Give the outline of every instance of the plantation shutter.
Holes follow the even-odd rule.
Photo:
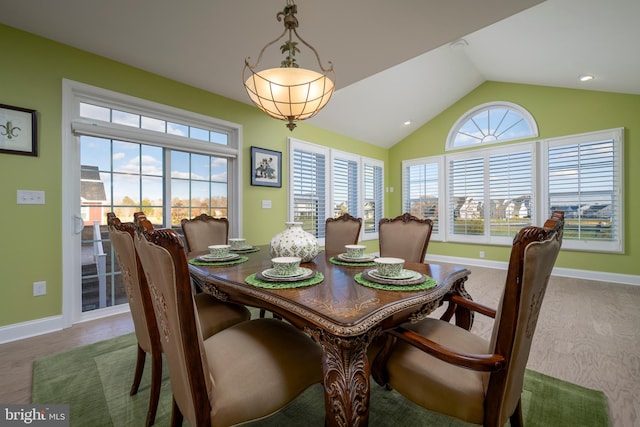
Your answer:
[[[334,158],[333,163],[333,174],[332,178],[333,194],[333,216],[337,217],[344,213],[348,213],[356,217],[358,216],[358,203],[359,199],[358,188],[358,161],[341,158]]]
[[[378,233],[378,225],[383,216],[384,209],[383,202],[384,195],[383,180],[383,167],[372,163],[364,163],[363,168],[364,178],[363,176],[364,196],[364,234]]]
[[[505,153],[490,154],[489,161],[490,236],[505,236],[511,238],[523,227],[531,224],[531,218],[534,211],[533,195],[532,154],[530,150]]]
[[[617,165],[616,161],[614,139],[550,147],[548,153],[548,202],[551,210],[557,209],[565,211],[566,222],[564,238],[568,240],[582,240],[613,241],[619,239],[619,227],[614,220],[618,215],[619,200],[618,199],[619,175],[616,171]]]
[[[438,234],[439,230],[438,211],[439,213],[439,163],[435,161],[416,164],[410,164],[404,167],[403,174],[403,212],[407,212],[421,219],[431,219],[433,222],[432,236]]]
[[[293,221],[304,223],[301,228],[319,238],[324,238],[325,234],[326,208],[326,176],[325,167],[328,158],[324,153],[303,150],[296,148],[293,152],[292,190],[293,194]]]
[[[468,236],[484,234],[484,214],[483,210],[485,186],[484,158],[479,157],[452,159],[449,163],[449,208],[450,232],[454,235],[463,235]]]

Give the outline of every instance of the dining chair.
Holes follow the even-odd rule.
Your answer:
[[[147,282],[134,246],[135,227],[133,222],[123,222],[112,212],[108,212],[107,217],[109,235],[114,252],[120,268],[122,281],[129,304],[130,311],[134,325],[134,331],[138,344],[136,365],[133,383],[130,390],[130,395],[136,395],[140,384],[148,352],[151,357],[151,383],[149,403],[146,421],[147,426],[152,425],[155,419],[160,391],[162,371],[162,352],[157,325]],[[197,311],[205,336],[210,336],[224,328],[249,319],[251,314],[244,306],[219,302],[209,295],[203,294],[196,297]],[[139,212],[136,216],[139,221],[145,220],[144,226],[153,230],[153,225]]]
[[[182,242],[177,235],[166,230],[148,230],[138,227],[135,243],[149,286],[162,344],[167,360],[173,396],[171,426],[180,426],[184,418],[193,426],[228,426],[266,417],[278,411],[311,385],[322,381],[321,348],[310,337],[287,322],[271,319],[256,319],[234,325],[208,338],[204,339],[195,316],[187,261]]]
[[[433,223],[431,219],[420,219],[408,213],[404,214],[392,219],[382,218],[379,223],[379,245],[381,257],[392,257],[401,258],[408,262],[412,262],[423,263],[432,231]]]
[[[228,235],[229,223],[227,218],[216,218],[204,213],[190,219],[186,218],[181,220],[181,225],[184,236],[186,242],[187,252],[198,252],[208,250],[208,245],[224,244],[228,244]]]
[[[339,254],[345,252],[345,245],[358,243],[360,232],[362,225],[362,218],[357,218],[345,213],[336,218],[327,218],[325,225],[325,252],[328,254]]]
[[[521,396],[525,370],[542,302],[550,276],[562,243],[564,220],[564,213],[556,210],[542,227],[526,226],[514,237],[504,290],[497,311],[461,296],[451,296],[451,302],[465,308],[495,319],[491,339],[487,341],[467,330],[441,319],[427,318],[414,324],[405,324],[388,332],[386,345],[374,360],[372,370],[375,381],[395,390],[408,399],[427,409],[472,423],[495,427],[502,427],[508,418],[512,427],[523,426]]]

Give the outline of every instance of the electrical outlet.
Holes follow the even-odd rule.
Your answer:
[[[34,282],[33,285],[33,296],[41,296],[46,295],[46,281],[40,281],[38,282]]]
[[[479,253],[479,257],[482,259],[486,258],[485,257],[485,253],[484,251],[480,251]]]

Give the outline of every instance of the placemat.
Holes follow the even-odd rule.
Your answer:
[[[358,267],[368,267],[375,266],[375,264],[373,261],[369,262],[346,262],[338,259],[332,256],[329,260],[332,264],[345,266]]]
[[[357,273],[354,277],[357,283],[361,284],[361,285],[381,290],[396,291],[416,291],[429,289],[434,287],[437,285],[436,280],[428,276],[426,276],[428,279],[421,283],[413,285],[391,285],[381,284],[367,280],[362,277],[362,273]]]
[[[305,280],[290,282],[268,282],[257,279],[255,274],[249,275],[245,280],[246,283],[256,287],[272,289],[290,289],[311,286],[319,283],[324,280],[323,274],[318,272],[315,276]]]
[[[229,261],[221,261],[223,262],[215,261],[211,261],[207,262],[198,260],[194,258],[188,261],[190,264],[200,266],[225,266],[243,263],[249,260],[249,258],[245,256],[241,256],[240,258]]]

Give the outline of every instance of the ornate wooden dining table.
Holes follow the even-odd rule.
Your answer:
[[[248,284],[245,280],[249,276],[272,267],[268,246],[261,246],[258,252],[242,254],[249,258],[246,262],[224,266],[196,265],[190,264],[190,273],[195,283],[204,291],[224,301],[230,301],[268,310],[308,333],[323,349],[323,377],[325,400],[325,426],[367,426],[369,417],[370,368],[367,352],[370,342],[384,331],[407,321],[419,321],[428,315],[441,304],[447,292],[470,297],[463,286],[470,273],[466,268],[443,264],[405,264],[405,268],[425,274],[435,279],[436,286],[427,290],[407,291],[398,286],[398,290],[381,290],[359,284],[355,279],[356,274],[361,273],[366,267],[334,264],[325,252],[320,252],[314,260],[300,265],[314,270],[325,275],[323,281],[315,285],[290,289],[264,288]],[[469,328],[473,319],[464,313],[456,313],[456,321],[460,326]],[[188,258],[193,259],[197,254],[189,254]]]

